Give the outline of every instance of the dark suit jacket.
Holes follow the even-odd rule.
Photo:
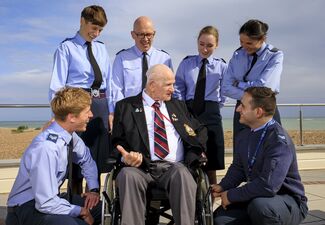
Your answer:
[[[118,144],[122,146],[128,151],[134,151],[141,152],[143,156],[143,162],[140,168],[148,172],[148,166],[150,162],[150,157],[149,140],[145,114],[142,99],[142,92],[139,95],[126,98],[118,102],[117,103],[115,108],[113,129],[112,134],[112,144],[115,148]],[[185,155],[184,163],[190,167],[197,163],[201,156],[202,152],[206,150],[207,133],[206,128],[187,111],[186,104],[182,101],[173,99],[165,102],[171,121],[183,142],[184,148],[184,157]]]

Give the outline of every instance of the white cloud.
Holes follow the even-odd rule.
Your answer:
[[[146,15],[152,18],[155,24],[157,32],[154,45],[167,51],[172,57],[175,72],[181,59],[190,54],[196,54],[196,38],[199,31],[203,26],[210,24],[216,26],[220,33],[220,44],[215,55],[228,61],[235,49],[239,47],[238,32],[241,25],[250,18],[258,18],[268,23],[270,27],[268,38],[269,42],[284,51],[285,62],[279,98],[282,102],[291,101],[291,102],[306,101],[310,102],[321,101],[325,102],[325,92],[321,81],[325,74],[324,70],[323,43],[325,39],[325,31],[322,27],[325,17],[322,11],[325,7],[325,1],[321,0],[306,1],[286,0],[288,1],[276,0],[272,1],[260,0],[243,1],[239,0],[207,0],[197,1],[179,0],[175,1],[171,0],[158,1],[136,0],[111,1],[97,0],[91,1],[83,0],[46,2],[35,4],[35,9],[28,8],[30,3],[20,3],[16,0],[12,0],[15,4],[10,1],[1,2],[0,15],[5,14],[9,21],[0,20],[0,30],[2,37],[0,48],[6,57],[0,61],[1,70],[0,75],[0,104],[8,100],[18,102],[22,100],[32,102],[36,99],[47,104],[47,92],[52,66],[52,59],[55,49],[64,38],[73,36],[79,27],[80,11],[89,4],[98,4],[104,6],[109,21],[100,39],[106,43],[112,61],[117,51],[134,45],[130,34],[134,19],[141,15]],[[22,6],[17,17],[8,17],[8,13]],[[6,94],[15,89],[15,95]]]

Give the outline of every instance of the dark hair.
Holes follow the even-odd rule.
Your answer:
[[[248,36],[250,38],[256,40],[260,40],[266,36],[267,34],[268,29],[268,25],[265,23],[261,21],[256,19],[253,19],[248,21],[243,25],[242,26],[239,31],[239,34],[244,34]]]
[[[219,38],[219,34],[217,28],[216,28],[212,26],[206,26],[200,30],[198,37],[198,40],[201,36],[201,35],[205,34],[209,34],[213,35],[216,39],[216,43],[218,43]]]
[[[262,108],[265,112],[266,116],[273,115],[274,115],[276,106],[276,101],[275,92],[273,92],[270,88],[266,87],[250,87],[246,89],[245,92],[250,94],[252,96],[251,107],[254,109],[258,107]]]
[[[91,5],[83,9],[83,10],[81,13],[81,17],[83,17],[87,22],[91,22],[92,24],[97,25],[103,27],[106,25],[107,21],[106,13],[105,13],[104,9],[100,6],[95,5]]]

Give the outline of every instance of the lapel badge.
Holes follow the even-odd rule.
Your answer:
[[[174,113],[170,116],[172,116],[172,120],[174,121],[178,121],[178,118],[177,117]]]
[[[189,136],[196,136],[195,132],[194,131],[189,125],[185,124],[184,125],[185,129]]]
[[[135,111],[136,113],[144,111],[141,109],[143,108],[136,108]]]

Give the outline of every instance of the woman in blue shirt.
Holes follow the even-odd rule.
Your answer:
[[[208,128],[207,156],[208,162],[206,167],[211,185],[216,183],[216,170],[224,169],[224,137],[220,111],[220,107],[224,104],[225,98],[221,93],[222,81],[228,65],[223,61],[225,60],[213,57],[213,54],[218,45],[219,34],[216,28],[212,26],[207,26],[200,30],[197,42],[199,54],[185,57],[178,67],[176,75],[175,91],[174,96],[179,99],[185,100],[190,111]]]
[[[54,62],[52,75],[50,83],[49,100],[51,101],[57,91],[65,86],[82,88],[91,94],[92,98],[92,102],[91,109],[94,115],[90,121],[85,132],[80,133],[81,138],[90,149],[93,158],[96,162],[98,169],[98,174],[106,172],[110,170],[105,162],[109,154],[110,148],[109,135],[108,131],[112,122],[109,113],[113,111],[113,106],[110,100],[110,82],[111,72],[109,56],[106,48],[103,42],[97,40],[107,23],[107,19],[105,11],[101,6],[93,5],[84,8],[81,13],[80,28],[73,38],[68,38],[61,43],[57,49],[54,56]],[[82,193],[82,177],[78,166],[74,166],[73,175],[73,187],[74,193]]]
[[[283,52],[269,44],[265,42],[267,37],[268,25],[260,20],[253,19],[246,22],[239,30],[240,42],[241,47],[235,51],[229,63],[223,86],[224,95],[237,100],[233,121],[233,138],[235,135],[246,126],[239,123],[239,114],[236,110],[239,105],[245,89],[254,86],[265,86],[271,88],[277,95],[280,90],[280,79],[282,71],[283,61]],[[277,107],[274,119],[280,123],[280,115]]]

